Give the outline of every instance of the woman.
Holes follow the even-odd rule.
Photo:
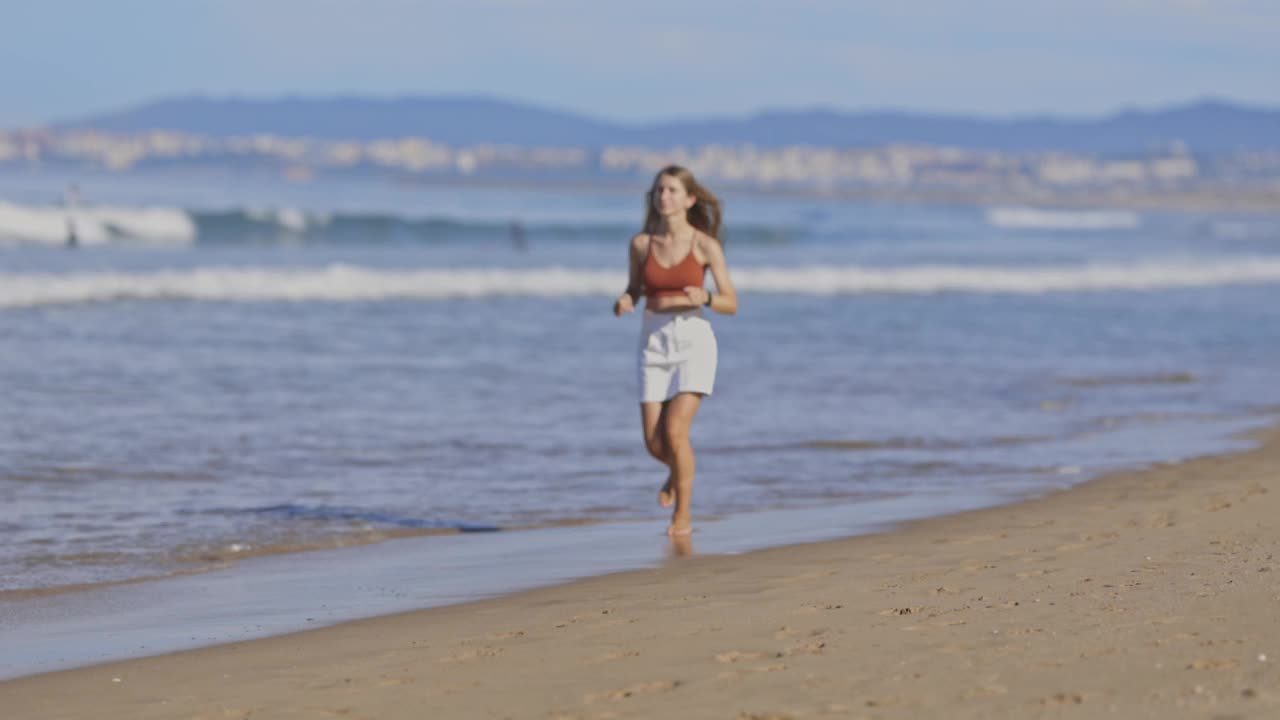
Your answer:
[[[669,475],[658,496],[662,507],[675,506],[667,534],[673,537],[692,533],[691,501],[695,469],[694,453],[690,441],[690,428],[704,396],[712,394],[717,364],[717,343],[703,308],[726,314],[736,314],[738,302],[729,276],[719,235],[722,214],[719,199],[696,181],[690,170],[674,165],[660,170],[647,194],[647,212],[643,231],[630,240],[629,285],[613,306],[617,317],[631,312],[643,293],[646,301],[639,346],[639,367],[641,414],[646,447],[655,458],[669,467]],[[703,287],[706,269],[710,269],[718,292],[713,293]]]

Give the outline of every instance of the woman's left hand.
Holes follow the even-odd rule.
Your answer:
[[[700,306],[705,305],[711,296],[710,291],[703,287],[697,286],[685,286],[684,291],[691,302]]]

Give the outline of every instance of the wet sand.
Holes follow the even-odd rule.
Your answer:
[[[1262,432],[1258,449],[1104,477],[1040,499],[908,524],[889,533],[726,556],[684,556],[655,568],[620,573],[478,602],[380,617],[294,634],[0,682],[0,704],[5,718],[421,718],[805,718],[1017,718],[1038,717],[1265,718],[1280,714],[1280,430]]]

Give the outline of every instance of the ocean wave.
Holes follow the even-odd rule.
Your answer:
[[[0,274],[0,309],[76,303],[167,300],[265,302],[361,302],[403,299],[426,300],[481,298],[508,296],[562,297],[616,295],[626,282],[624,272],[553,267],[540,269],[431,269],[396,271],[341,265],[305,269],[211,268],[149,272],[34,273]],[[822,295],[971,293],[982,294],[1036,294],[1103,291],[1133,291],[1280,283],[1280,256],[1247,259],[1178,261],[1070,266],[1012,267],[917,266],[894,268],[831,266],[785,268],[735,268],[734,283],[743,292]]]
[[[293,207],[194,210],[175,207],[54,206],[20,205],[0,202],[0,245],[32,245],[65,246],[72,227],[80,245],[135,244],[160,244],[179,246],[198,244],[362,244],[396,242],[529,242],[574,240],[625,239],[636,230],[634,222],[525,220],[515,217],[507,219],[465,219],[440,216],[419,217],[383,212],[315,212]],[[738,225],[725,231],[726,239],[733,244],[775,244],[791,242],[805,232],[796,226]]]
[[[1139,228],[1141,224],[1141,217],[1137,212],[1118,210],[1050,210],[1015,207],[989,208],[986,212],[986,221],[992,226],[1006,228],[1054,230],[1094,230]]]
[[[1122,290],[1132,291],[1280,283],[1280,256],[1247,259],[1183,260],[1103,264],[1015,267],[929,265],[897,268],[817,267],[781,270],[747,269],[734,271],[735,285],[759,292],[825,294],[918,294],[951,293],[1036,294]]]
[[[77,243],[84,245],[101,245],[125,240],[137,243],[183,245],[195,242],[198,227],[192,217],[183,210],[171,208],[137,208],[100,206],[69,209],[57,207],[25,206],[0,202],[0,243],[19,244],[64,245],[73,234]]]

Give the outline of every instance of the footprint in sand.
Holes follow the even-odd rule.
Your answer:
[[[785,584],[802,582],[815,580],[838,575],[840,572],[832,570],[833,571],[823,571],[811,572],[782,578],[778,581]]]
[[[463,650],[452,654],[450,656],[438,659],[436,662],[441,663],[452,663],[469,662],[488,658],[497,657],[503,653],[504,649],[500,647],[485,646],[480,648]]]
[[[934,541],[940,544],[966,545],[992,541],[1006,537],[1006,534],[992,535],[982,535],[958,538],[945,538]]]
[[[640,695],[668,692],[673,690],[680,686],[681,682],[667,680],[635,684],[603,693],[591,694],[584,697],[583,702],[589,704],[602,701],[619,701]]]
[[[836,603],[807,603],[795,611],[796,614],[807,614],[816,613],[822,611],[826,611],[843,609],[843,605]]]
[[[1208,499],[1203,509],[1208,512],[1215,512],[1230,508],[1234,505],[1230,500],[1225,497],[1219,496],[1213,496]]]
[[[339,688],[350,688],[352,684],[352,678],[347,677],[341,678],[328,678],[306,683],[302,686],[308,690],[327,690]]]
[[[1081,704],[1085,701],[1083,695],[1077,693],[1063,692],[1059,692],[1040,700],[1042,705],[1060,705]]]
[[[996,684],[989,684],[969,689],[963,692],[961,696],[966,699],[992,698],[1005,695],[1009,692],[1007,686]]]
[[[903,606],[901,607],[896,607],[880,611],[876,614],[883,616],[898,616],[919,615],[930,609],[923,606]]]
[[[637,657],[641,655],[640,651],[630,650],[609,653],[586,661],[590,664],[596,664],[614,661],[631,657]]]
[[[718,679],[723,680],[736,680],[747,675],[783,671],[788,669],[787,665],[780,663],[773,663],[775,664],[764,665],[723,672],[718,675]]]
[[[774,634],[774,638],[779,640],[791,637],[799,634],[799,631],[787,626],[781,626]]]
[[[407,677],[396,677],[383,675],[375,684],[376,687],[387,687],[414,684],[417,678]]]
[[[1137,528],[1144,528],[1155,529],[1171,527],[1176,525],[1176,513],[1168,512],[1152,514],[1143,519],[1132,519],[1126,522],[1126,527]]]
[[[1222,670],[1236,668],[1239,664],[1236,660],[1224,658],[1211,658],[1209,659],[1197,659],[1186,665],[1187,669],[1197,670],[1214,669]]]
[[[721,663],[735,663],[762,659],[768,656],[766,653],[758,652],[751,652],[729,651],[715,655],[716,660]]]
[[[778,653],[778,657],[789,657],[799,655],[810,655],[823,654],[827,648],[827,643],[824,641],[816,641],[802,645],[788,648]]]

